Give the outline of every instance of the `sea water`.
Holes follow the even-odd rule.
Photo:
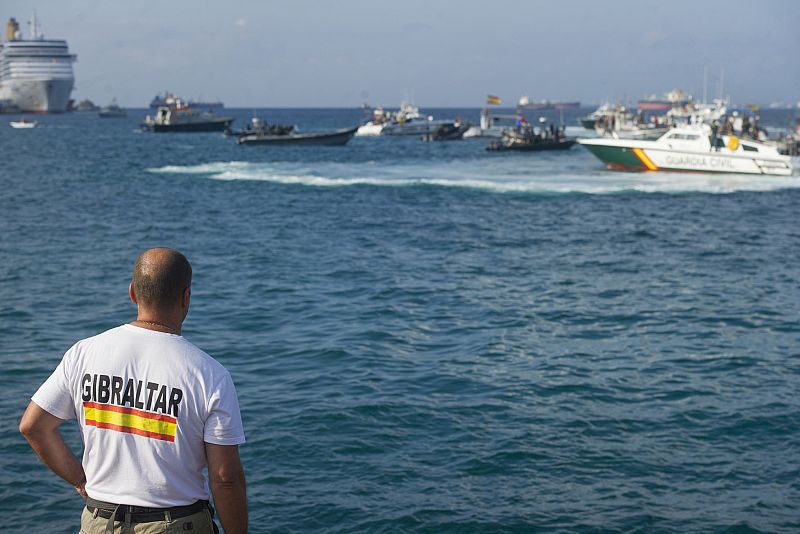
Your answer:
[[[4,531],[76,532],[82,502],[72,489],[41,465],[15,428],[29,398],[73,342],[135,318],[126,294],[134,257],[146,247],[165,245],[185,251],[194,266],[192,307],[183,334],[229,368],[237,387],[248,440],[241,450],[247,476],[253,532],[795,532],[800,531],[800,177],[611,172],[578,145],[566,152],[529,154],[487,152],[482,139],[427,144],[415,138],[355,138],[345,147],[242,147],[218,134],[144,134],[136,129],[145,109],[120,120],[100,120],[91,113],[41,117],[42,127],[21,132],[0,124],[0,359],[2,365],[0,499]],[[296,124],[306,131],[349,126],[362,119],[359,110],[255,110],[270,122]],[[432,110],[435,115],[477,120],[477,110]],[[80,439],[73,420],[62,427],[70,445],[80,454]],[[232,110],[240,126],[254,110]],[[785,126],[785,115],[774,115],[774,126]]]

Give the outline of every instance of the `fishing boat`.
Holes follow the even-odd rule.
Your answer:
[[[471,123],[458,121],[450,124],[439,124],[432,132],[424,134],[421,139],[424,141],[436,141],[457,140],[462,139],[467,131],[472,127]]]
[[[585,116],[579,117],[577,120],[581,126],[588,130],[594,130],[598,122],[602,121],[605,117],[614,113],[616,108],[621,107],[622,106],[613,106],[609,103],[604,103],[594,111]]]
[[[564,128],[557,128],[553,125],[546,126],[544,118],[540,119],[540,127],[536,129],[521,117],[519,122],[514,128],[504,131],[500,140],[489,144],[486,150],[495,151],[509,150],[524,151],[565,150],[570,148],[576,143],[576,139],[564,136]]]
[[[481,112],[479,125],[472,126],[463,134],[463,138],[484,137],[495,138],[500,139],[504,131],[511,129],[516,123],[520,115],[508,114],[501,114],[491,113],[488,108],[484,108]]]
[[[277,135],[269,133],[257,133],[241,136],[237,140],[237,144],[248,145],[314,145],[341,146],[346,144],[354,135],[359,127],[353,127],[330,131],[301,133],[294,131],[287,134]]]
[[[159,133],[166,132],[207,132],[226,131],[235,119],[228,117],[215,117],[209,112],[196,110],[188,106],[183,106],[175,108],[164,106],[159,108],[154,118],[147,116],[142,126],[144,129]]]
[[[101,108],[98,112],[98,117],[103,118],[123,118],[127,117],[127,113],[125,109],[121,107],[117,104],[116,99],[113,99],[111,103],[107,106]]]
[[[19,129],[28,129],[35,128],[39,125],[38,121],[29,121],[23,117],[18,121],[12,121],[9,123],[12,128]]]
[[[258,117],[254,116],[241,130],[235,131],[229,129],[225,131],[226,136],[230,136],[238,138],[253,135],[288,135],[295,132],[296,128],[294,125],[290,125],[272,124]]]
[[[648,171],[677,171],[781,175],[787,176],[792,174],[791,158],[779,154],[775,146],[748,139],[741,139],[734,135],[716,135],[707,124],[697,124],[692,126],[674,127],[655,140],[618,139],[608,138],[577,139],[579,143],[601,160],[610,168],[625,170]]]

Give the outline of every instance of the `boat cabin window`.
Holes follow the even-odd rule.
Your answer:
[[[742,147],[745,151],[749,151],[758,152],[758,148],[753,146],[742,143],[741,145]]]
[[[673,133],[667,138],[669,139],[684,140],[695,140],[699,139],[699,135],[691,134]]]

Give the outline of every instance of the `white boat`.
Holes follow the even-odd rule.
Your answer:
[[[72,65],[77,57],[69,53],[66,41],[46,39],[41,32],[35,14],[30,22],[31,30],[31,39],[23,39],[17,21],[11,17],[6,26],[6,41],[0,44],[0,101],[8,102],[8,107],[12,107],[24,112],[62,112],[66,110],[74,84],[74,75]]]
[[[19,129],[27,129],[34,128],[38,126],[38,121],[29,121],[23,117],[18,121],[12,121],[9,123],[12,128]]]
[[[463,136],[464,138],[483,137],[494,138],[498,139],[503,137],[503,132],[511,130],[517,123],[520,117],[518,115],[502,114],[491,114],[488,108],[484,108],[481,112],[479,126],[473,126],[466,131]]]
[[[432,116],[426,116],[421,115],[418,108],[409,102],[403,101],[398,112],[385,111],[380,107],[376,108],[370,121],[360,127],[356,132],[356,136],[399,135],[421,135],[433,132],[439,125],[452,125],[455,121],[447,120],[434,120]]]
[[[787,176],[792,174],[791,158],[779,154],[775,146],[748,139],[741,139],[733,135],[714,135],[710,127],[704,123],[691,126],[673,127],[656,140],[619,139],[609,138],[578,139],[578,142],[611,168],[626,170],[661,171],[680,171],[780,175]]]

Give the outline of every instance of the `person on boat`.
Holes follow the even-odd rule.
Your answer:
[[[711,137],[711,146],[713,151],[719,151],[718,140],[717,142],[719,129],[720,127],[718,119],[714,119],[711,124],[711,130],[712,134]]]
[[[209,486],[225,533],[242,533],[247,531],[247,509],[245,479],[237,447],[245,440],[236,392],[228,370],[181,336],[182,324],[189,310],[192,270],[186,256],[169,248],[154,248],[141,253],[136,262],[128,294],[138,310],[136,320],[81,341],[68,350],[55,371],[35,393],[22,418],[19,429],[44,464],[73,487],[86,502],[81,518],[81,533],[119,532],[125,524],[124,532],[176,532],[211,533],[215,531],[209,499]],[[85,445],[82,464],[67,446],[58,428],[65,420],[77,418]],[[208,485],[202,471],[208,467]]]

